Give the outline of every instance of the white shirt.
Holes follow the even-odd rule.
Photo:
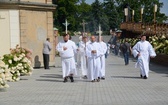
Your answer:
[[[60,56],[63,58],[69,58],[74,56],[74,53],[76,53],[76,50],[77,48],[74,42],[70,40],[69,40],[66,42],[62,41],[58,43],[58,46],[57,44],[56,48],[58,51],[59,53],[60,51]],[[63,46],[64,47],[68,48],[65,50],[63,50]]]

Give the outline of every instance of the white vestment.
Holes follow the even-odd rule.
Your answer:
[[[141,75],[144,76],[148,77],[149,75],[148,76],[149,70],[149,63],[150,57],[155,57],[156,55],[156,54],[151,44],[147,41],[140,41],[132,48],[132,52],[135,58],[136,56],[137,58],[137,54],[140,53],[140,57],[139,55],[138,60],[135,66],[140,68]]]
[[[100,55],[101,53],[100,44],[96,42],[91,43],[93,42],[91,42],[87,45],[86,50],[86,54],[88,62],[88,73],[87,71],[88,76],[87,74],[89,80],[93,80],[98,78],[99,77],[100,65]],[[93,54],[91,51],[93,50],[96,50],[96,53]]]
[[[66,42],[62,41],[61,43],[60,41],[56,47],[57,50],[60,54],[62,62],[62,66],[63,78],[65,78],[65,77],[70,75],[71,74],[77,75],[76,67],[75,62],[74,55],[76,52],[77,48],[74,42],[70,40],[69,40]],[[64,47],[68,48],[65,50],[63,50],[63,46]]]
[[[105,55],[107,51],[107,47],[106,42],[105,44],[102,40],[101,42],[99,42],[101,50],[100,63],[101,67],[100,70],[99,77],[104,77],[105,75]]]
[[[85,42],[81,42],[80,44],[79,42],[79,56],[80,66],[82,71],[82,75],[85,75],[83,76],[87,75],[87,64],[88,66],[87,62],[86,49],[87,44],[88,46],[88,42],[84,43]]]

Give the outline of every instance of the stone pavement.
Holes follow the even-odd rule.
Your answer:
[[[62,74],[60,66],[59,67],[60,61],[58,57],[57,60],[56,68],[54,67],[49,70],[39,69],[35,69],[32,76],[28,77],[22,77],[21,76],[22,80],[18,82],[9,82],[10,87],[5,91],[0,93],[0,105],[168,105],[168,67],[164,67],[154,64],[150,64],[151,67],[149,77],[147,80],[140,78],[139,73],[139,69],[135,69],[134,66],[135,62],[130,59],[130,65],[125,66],[122,58],[110,55],[106,61],[106,80],[102,80],[99,82],[92,83],[82,79],[79,76],[75,78],[75,82],[73,83],[68,82],[63,84]]]

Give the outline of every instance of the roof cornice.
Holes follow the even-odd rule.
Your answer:
[[[56,9],[57,5],[51,4],[38,3],[34,2],[30,2],[16,1],[2,1],[0,0],[0,9],[14,9],[25,10],[29,10],[44,11],[54,11]]]

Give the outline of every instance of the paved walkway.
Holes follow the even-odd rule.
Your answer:
[[[28,77],[22,77],[22,80],[18,82],[9,82],[10,87],[4,92],[0,91],[0,105],[168,105],[168,68],[159,66],[158,65],[150,64],[151,70],[149,75],[149,79],[145,80],[139,77],[139,70],[134,68],[135,62],[131,61],[129,66],[125,66],[122,58],[114,56],[110,56],[106,61],[106,79],[99,82],[93,83],[89,82],[78,77],[75,78],[75,82],[73,83],[67,82],[69,83],[63,83],[62,74],[60,66],[58,66],[60,63],[59,59],[55,69],[54,67],[49,70],[39,69],[35,69],[32,76]]]

